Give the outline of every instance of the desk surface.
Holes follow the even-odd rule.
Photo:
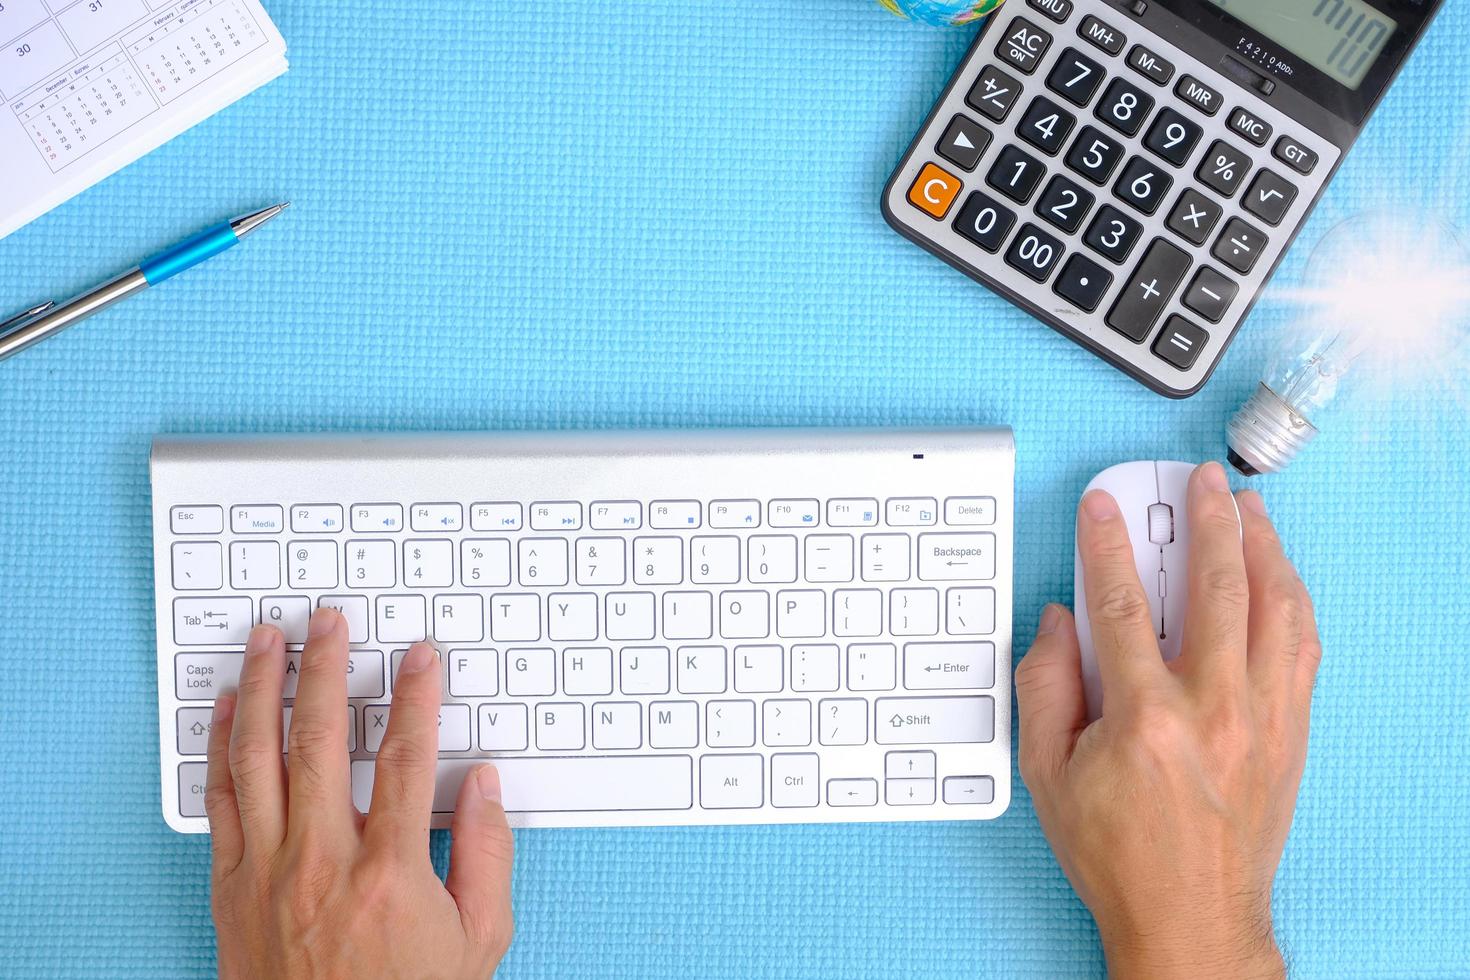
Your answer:
[[[1201,396],[1175,404],[1146,392],[891,233],[878,213],[881,186],[968,39],[901,24],[869,0],[699,6],[492,4],[351,5],[274,0],[271,11],[291,45],[290,74],[0,244],[0,308],[84,287],[213,219],[289,196],[296,206],[246,246],[0,366],[0,671],[0,974],[200,977],[213,971],[205,839],[174,836],[159,817],[146,454],[154,432],[828,424],[1012,423],[1018,443],[1017,626],[1021,651],[1043,601],[1071,596],[1073,504],[1092,474],[1121,459],[1219,457],[1225,418],[1251,389],[1287,307],[1266,301]],[[1465,759],[1470,621],[1470,432],[1462,377],[1453,388],[1406,386],[1341,414],[1296,468],[1263,484],[1292,553],[1317,597],[1326,643],[1308,773],[1276,896],[1280,935],[1298,977],[1463,976],[1470,967],[1470,777]],[[1094,929],[1053,862],[1020,781],[1011,810],[994,824],[522,832],[515,884],[519,931],[503,977],[1068,977],[1102,973]],[[1303,241],[1368,205],[1410,202],[1467,214],[1470,6],[1451,2],[1330,190]],[[1283,274],[1300,274],[1306,250],[1297,249]]]

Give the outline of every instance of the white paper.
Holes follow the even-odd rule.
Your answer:
[[[0,181],[0,239],[286,71],[285,43],[257,0],[0,0]]]

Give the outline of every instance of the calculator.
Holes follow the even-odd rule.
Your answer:
[[[1375,107],[1443,0],[1012,0],[989,18],[888,182],[882,201],[886,218],[896,230],[1161,394],[1182,399],[1201,389]]]

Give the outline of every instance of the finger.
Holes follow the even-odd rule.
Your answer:
[[[1069,759],[1078,734],[1087,725],[1079,646],[1073,617],[1064,607],[1052,603],[1043,612],[1035,642],[1018,667],[1015,679],[1020,721],[1020,766],[1028,783],[1037,778],[1044,780],[1057,773]]]
[[[347,840],[354,825],[347,746],[347,696],[348,632],[345,619],[334,608],[322,607],[309,620],[307,640],[300,658],[299,680],[287,738],[290,811],[288,815],[289,833],[312,833],[329,840]]]
[[[446,887],[457,903],[466,935],[472,942],[499,957],[509,945],[512,930],[511,877],[514,852],[514,841],[501,800],[501,783],[494,765],[484,765],[470,772],[461,785],[452,826],[452,849]]]
[[[1286,555],[1259,492],[1243,491],[1237,498],[1242,522],[1245,567],[1249,583],[1249,615],[1247,668],[1256,696],[1268,704],[1284,709],[1292,702],[1294,672],[1304,626],[1303,590],[1296,572]]]
[[[1163,683],[1168,676],[1156,638],[1149,601],[1139,579],[1128,528],[1115,500],[1106,492],[1094,490],[1084,496],[1079,510],[1078,549],[1086,585],[1086,602],[1095,653],[1105,700],[1122,704]]]
[[[377,755],[372,796],[367,823],[367,834],[391,847],[400,847],[406,851],[426,851],[436,775],[439,716],[442,694],[442,677],[437,654],[431,644],[423,642],[412,645],[401,663],[394,688],[386,731]]]
[[[1309,723],[1312,699],[1318,673],[1323,654],[1323,650],[1313,602],[1304,584],[1300,584],[1303,613],[1303,625],[1301,643],[1297,655],[1293,678],[1293,702],[1297,718],[1305,731]]]
[[[284,837],[286,816],[286,784],[282,752],[282,695],[285,672],[284,638],[278,629],[263,624],[250,632],[242,665],[229,747],[230,769],[246,845],[274,851]]]
[[[1187,501],[1190,538],[1188,560],[1188,604],[1185,616],[1181,662],[1184,672],[1213,693],[1239,692],[1246,676],[1248,622],[1250,589],[1244,559],[1240,518],[1221,464],[1213,462],[1197,467],[1189,479]]]
[[[212,871],[217,878],[238,866],[243,856],[244,840],[239,811],[230,770],[229,747],[236,700],[234,693],[224,693],[216,698],[213,709],[207,751],[207,774],[205,796],[205,807],[211,834]]]

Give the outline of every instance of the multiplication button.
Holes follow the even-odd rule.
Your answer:
[[[1223,207],[1191,188],[1184,191],[1167,220],[1167,227],[1193,245],[1203,245],[1223,214]]]
[[[967,104],[996,122],[1004,120],[1017,100],[1021,87],[1020,83],[1012,76],[992,65],[987,65],[965,97]]]

